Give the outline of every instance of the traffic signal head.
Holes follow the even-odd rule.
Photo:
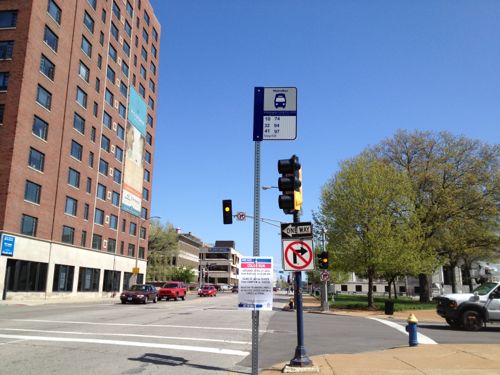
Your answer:
[[[224,200],[222,201],[223,211],[223,223],[226,224],[232,224],[233,217],[232,212],[232,201],[230,200]]]
[[[319,254],[318,253],[319,269],[327,270],[328,268],[328,252],[324,251]]]
[[[278,180],[278,189],[284,193],[280,195],[278,200],[279,208],[285,211],[285,213],[293,213],[297,211],[300,211],[302,203],[302,178],[301,167],[299,159],[295,154],[289,159],[278,160],[278,172],[282,175]]]

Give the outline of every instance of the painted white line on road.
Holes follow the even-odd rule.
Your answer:
[[[58,337],[34,336],[0,334],[0,338],[6,338],[22,340],[40,341],[63,342],[73,342],[93,344],[112,345],[125,346],[142,347],[162,349],[168,349],[186,351],[202,352],[218,354],[241,356],[246,356],[250,354],[249,352],[245,351],[226,349],[206,347],[163,344],[128,341],[111,340],[70,338]]]
[[[399,331],[406,335],[409,335],[406,331],[405,327],[404,327],[397,323],[383,319],[375,318],[371,317],[368,319],[374,320],[394,328]],[[430,338],[422,334],[417,332],[417,340],[419,344],[437,344],[437,342],[436,342]]]
[[[88,332],[70,331],[48,330],[27,329],[7,328],[1,328],[0,326],[0,331],[27,332],[31,332],[59,334],[86,335],[108,336],[125,337],[150,338],[180,340],[197,341],[216,342],[223,343],[245,345],[250,345],[252,342],[243,341],[239,341],[219,339],[198,338],[186,337],[161,336],[155,335],[124,334],[114,333],[94,333]]]
[[[185,329],[208,330],[237,331],[250,332],[253,330],[251,329],[228,327],[220,327],[198,326],[165,325],[151,324],[122,323],[104,323],[94,322],[72,321],[39,320],[31,319],[0,319],[0,320],[7,321],[29,322],[42,323],[72,324],[93,325],[118,326],[143,327],[147,327],[180,328]],[[260,332],[267,333],[274,333],[273,330],[260,331]]]

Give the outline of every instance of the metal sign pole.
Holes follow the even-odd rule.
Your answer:
[[[261,156],[260,147],[260,141],[255,141],[255,162],[254,185],[254,233],[253,252],[253,256],[260,256],[260,163]],[[259,330],[259,311],[255,309],[252,312],[252,375],[258,375],[258,352]]]
[[[290,366],[295,367],[307,367],[312,366],[312,362],[308,356],[307,357],[306,350],[304,344],[303,312],[302,293],[301,289],[302,285],[302,271],[295,271],[295,283],[294,296],[296,308],[297,332],[297,345],[295,350],[295,354],[294,358],[290,362]],[[294,216],[294,223],[300,223],[300,216],[299,212],[295,212],[293,218]]]

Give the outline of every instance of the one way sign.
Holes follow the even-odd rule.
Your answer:
[[[312,238],[312,226],[311,222],[303,222],[299,223],[289,223],[281,224],[281,234],[282,240],[293,239],[299,238],[302,239],[308,239]]]

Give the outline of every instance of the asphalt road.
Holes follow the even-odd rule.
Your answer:
[[[121,305],[119,301],[34,305],[0,305],[0,357],[2,373],[11,374],[141,374],[223,374],[234,373],[249,374],[251,366],[251,312],[237,310],[237,294],[222,293],[214,298],[201,298],[191,295],[184,301],[161,301],[156,304],[138,305]],[[407,345],[407,336],[395,329],[379,322],[367,318],[304,313],[305,345],[308,356],[329,353],[355,353]],[[294,356],[296,342],[296,312],[281,311],[280,307],[289,300],[283,296],[276,295],[274,312],[260,312],[259,366],[263,368],[289,360]],[[452,330],[440,324],[423,324],[420,331],[440,343],[463,342],[498,342],[499,326],[475,333]]]

